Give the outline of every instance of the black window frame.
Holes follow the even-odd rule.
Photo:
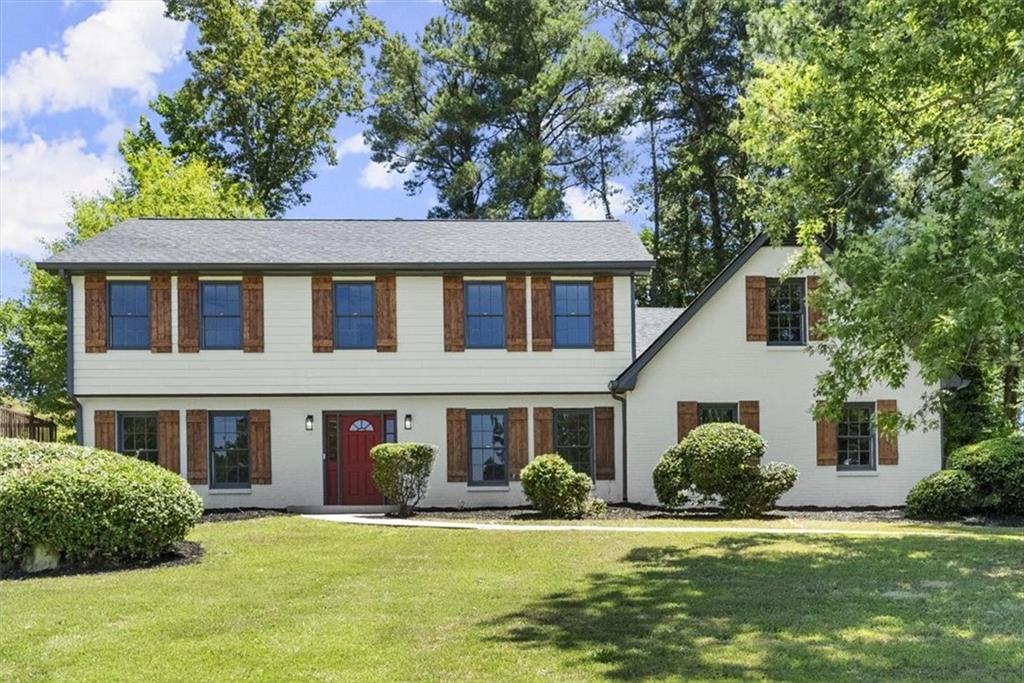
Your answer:
[[[240,411],[225,410],[227,411],[209,411],[208,416],[208,433],[207,437],[208,453],[208,484],[210,489],[250,489],[252,476],[251,445],[250,439],[251,429],[249,412],[244,410]],[[215,418],[219,417],[244,418],[246,425],[246,464],[247,482],[230,482],[220,483],[216,482],[216,458],[214,444],[215,431],[214,426]]]
[[[332,288],[333,326],[333,349],[338,350],[375,350],[377,345],[376,330],[376,291],[375,282],[371,281],[335,281]],[[360,314],[356,315],[339,313],[338,304],[339,290],[343,287],[351,287],[370,288],[370,315]],[[341,322],[345,319],[370,319],[371,323],[372,339],[368,345],[363,346],[343,345],[341,341]]]
[[[785,279],[773,278],[766,278],[765,299],[766,304],[765,319],[767,338],[767,344],[771,346],[806,346],[808,337],[807,324],[807,303],[806,299],[807,291],[805,278],[789,278]],[[773,318],[777,319],[782,316],[792,316],[792,313],[772,312],[772,292],[773,288],[777,289],[783,286],[794,286],[799,288],[800,305],[799,310],[799,318],[800,332],[798,340],[788,340],[772,339],[773,330],[786,329],[781,325],[773,325]]]
[[[506,301],[507,291],[504,281],[469,280],[463,282],[465,349],[506,349],[506,340],[507,328],[506,311],[507,305]],[[501,293],[501,312],[497,315],[492,314],[470,313],[469,300],[469,287],[479,285],[500,287]],[[502,322],[500,340],[494,344],[476,344],[471,341],[470,327],[470,318],[500,318]]]
[[[553,409],[552,423],[553,441],[552,446],[555,452],[568,461],[576,471],[585,473],[595,481],[596,464],[595,441],[595,427],[594,410],[590,408]],[[588,418],[589,445],[585,447],[589,448],[589,470],[584,472],[577,467],[575,463],[560,452],[558,422],[560,417],[566,415],[584,415]],[[573,444],[570,448],[583,448],[578,444]]]
[[[509,482],[508,441],[508,411],[504,409],[475,409],[466,411],[467,445],[467,486],[507,486]],[[474,449],[472,421],[473,416],[491,416],[494,415],[502,415],[504,430],[504,458],[503,463],[504,479],[488,479],[476,480],[473,476],[473,450],[488,450],[493,451],[493,447],[487,448],[483,447]]]
[[[107,284],[107,348],[113,350],[149,350],[151,343],[151,330],[150,317],[152,313],[150,306],[150,295],[149,290],[150,284],[148,280],[109,280]],[[146,321],[145,330],[145,342],[137,345],[123,345],[115,343],[114,328],[114,318],[122,318],[139,319],[144,316],[130,315],[114,315],[113,294],[114,289],[121,287],[144,288],[146,312],[144,317]]]
[[[726,409],[731,410],[733,419],[724,422],[739,423],[739,416],[738,403],[724,402],[698,402],[698,425],[709,424],[723,421],[714,420],[708,421],[703,420],[703,414],[704,410],[721,410]]]
[[[589,280],[558,280],[551,283],[551,324],[552,348],[575,349],[594,349],[594,335],[593,282]],[[589,312],[586,316],[566,314],[558,315],[557,310],[557,292],[559,287],[566,286],[582,286],[587,287],[589,302]],[[569,318],[588,318],[590,322],[588,327],[589,333],[589,342],[585,344],[572,344],[560,343],[558,339],[558,317]]]
[[[843,415],[840,421],[836,426],[836,466],[838,471],[877,471],[878,455],[878,437],[875,422],[876,407],[874,403],[868,402],[851,402],[843,405]],[[843,464],[843,447],[844,441],[867,438],[869,450],[869,464]],[[845,425],[848,424],[847,412],[852,409],[865,409],[867,413],[868,434],[848,435],[843,434]]]
[[[154,411],[118,411],[116,415],[117,439],[117,452],[127,456],[134,457],[155,464],[159,464],[159,422],[157,413]],[[125,445],[125,441],[126,431],[124,425],[125,418],[141,418],[152,419],[153,423],[153,437],[155,441],[154,448],[145,450],[152,452],[152,458],[139,458],[140,449],[129,451]]]
[[[243,318],[242,285],[241,281],[222,281],[213,280],[209,281],[200,281],[199,285],[200,313],[200,348],[204,350],[241,350],[243,346]],[[207,286],[230,286],[237,289],[239,306],[238,311],[238,345],[211,345],[206,338],[206,318],[232,318],[236,316],[207,315],[204,291]]]

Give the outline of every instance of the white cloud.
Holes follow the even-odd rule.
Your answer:
[[[365,142],[362,132],[351,135],[338,143],[335,149],[339,161],[345,156],[361,155],[370,153],[370,148]]]
[[[593,195],[587,195],[580,187],[569,187],[564,194],[564,200],[573,218],[579,220],[599,220],[605,218],[604,208],[598,197]],[[621,184],[611,180],[608,187],[615,193],[610,196],[610,207],[613,216],[618,217],[628,212],[629,191]]]
[[[163,17],[164,4],[160,2],[107,2],[100,11],[64,31],[61,46],[52,48],[39,48],[21,53],[0,77],[0,90],[3,94],[1,110],[5,120],[3,125],[40,112],[62,112],[86,108],[111,117],[110,98],[116,91],[130,92],[141,102],[157,94],[156,76],[181,57],[188,24]]]
[[[63,235],[66,230],[65,222],[70,213],[69,197],[74,194],[88,194],[107,189],[119,164],[118,157],[112,154],[97,155],[85,151],[86,141],[80,136],[52,143],[35,134],[30,141],[23,143],[4,142],[0,158],[0,247],[3,251],[25,254],[35,257],[42,255],[44,250],[40,240],[52,240]]]
[[[394,172],[389,170],[386,164],[370,161],[362,170],[359,180],[359,184],[364,188],[371,189],[390,190],[401,186],[405,179],[405,174]]]

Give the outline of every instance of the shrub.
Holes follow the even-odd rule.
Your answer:
[[[59,459],[74,458],[91,455],[96,449],[86,448],[72,444],[62,443],[43,443],[24,439],[2,438],[0,442],[0,474],[13,469]]]
[[[399,517],[409,516],[426,491],[428,480],[436,454],[436,447],[427,444],[413,443],[384,443],[373,447],[370,453],[373,464],[373,479],[381,493],[393,504],[397,505]]]
[[[0,566],[16,566],[38,545],[60,554],[64,562],[89,564],[154,558],[168,551],[175,542],[184,538],[202,512],[202,501],[181,477],[158,466],[111,452],[69,445],[36,444],[34,449],[5,440],[0,446],[5,469],[0,475]],[[16,467],[9,466],[15,459],[21,464]]]
[[[1024,515],[1024,435],[990,439],[958,449],[950,455],[947,464],[950,469],[964,471],[972,477],[977,488],[980,508],[987,512],[1010,515]]]
[[[590,476],[583,473],[576,472],[570,464],[557,454],[549,454],[536,457],[520,472],[524,492],[531,504],[543,514],[550,517],[577,518],[603,511],[604,503],[590,498],[591,484]]]
[[[970,512],[976,508],[979,502],[977,485],[971,475],[963,470],[942,470],[922,479],[912,488],[907,497],[905,512],[908,517],[942,519],[954,518]]]
[[[765,443],[757,433],[737,423],[712,423],[696,427],[679,444],[666,451],[654,472],[654,485],[659,501],[667,507],[679,507],[694,499],[702,503],[718,502],[729,516],[757,515],[773,508],[779,497],[794,485],[799,473],[792,465],[778,463],[759,464],[765,452]]]

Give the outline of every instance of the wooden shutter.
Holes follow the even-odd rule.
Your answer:
[[[187,480],[191,484],[205,485],[209,483],[208,478],[208,419],[206,410],[191,409],[186,411]]]
[[[694,401],[679,401],[677,404],[677,440],[682,441],[688,433],[699,425],[699,410],[698,403]]]
[[[85,353],[105,353],[107,349],[107,288],[105,275],[89,274],[84,276],[85,304]]]
[[[595,457],[595,479],[600,480],[615,480],[615,446],[614,407],[595,407],[595,433],[594,437]]]
[[[816,462],[818,466],[835,466],[838,461],[838,432],[837,423],[825,420],[818,420],[816,424]]]
[[[546,275],[532,275],[531,280],[532,337],[532,350],[543,352],[551,351],[552,347],[551,278]]]
[[[592,304],[593,320],[593,338],[595,351],[614,351],[614,280],[612,276],[601,275],[593,277],[593,300]]]
[[[546,454],[550,454],[554,452],[553,416],[553,409],[549,407],[536,407],[533,409],[534,431],[534,457]]]
[[[746,276],[746,317],[747,341],[767,341],[767,318],[766,278],[762,276]]]
[[[465,409],[457,408],[448,408],[447,413],[447,482],[466,482],[468,478],[467,418]]]
[[[738,413],[739,423],[755,432],[759,433],[759,401],[739,401],[738,406]]]
[[[243,352],[264,352],[264,310],[263,279],[262,275],[244,275],[242,281],[242,314]]]
[[[507,412],[508,418],[508,450],[509,472],[510,479],[519,480],[521,469],[527,465],[529,458],[528,435],[528,412],[526,407],[509,408]]]
[[[154,353],[168,353],[172,351],[171,298],[171,277],[167,273],[150,276],[149,288],[150,310],[150,350]]]
[[[94,447],[100,449],[112,451],[116,451],[115,422],[115,411],[109,410],[98,410],[94,412]]]
[[[313,352],[332,352],[334,348],[333,326],[334,322],[334,312],[333,279],[329,276],[313,276],[311,280],[312,294],[312,334]]]
[[[375,282],[376,349],[379,352],[397,352],[396,275],[377,275]]]
[[[272,483],[271,474],[271,436],[270,411],[265,409],[257,409],[248,412],[250,447],[250,481],[252,485],[268,485]]]
[[[178,293],[178,351],[182,353],[194,353],[199,351],[199,289],[198,276],[193,274],[179,274],[177,283]]]
[[[897,465],[899,462],[898,451],[898,435],[887,436],[880,433],[878,441],[878,465]],[[897,413],[897,400],[878,400],[876,404],[876,409],[879,414],[884,413]]]
[[[819,310],[808,304],[808,339],[812,341],[819,341],[824,339],[826,336],[816,329],[821,322],[825,319]],[[808,296],[815,291],[819,285],[819,278],[816,276],[807,276],[806,282]]]
[[[443,308],[444,348],[445,352],[462,352],[465,348],[464,319],[464,298],[463,277],[455,275],[448,275],[443,277]]]
[[[162,410],[157,412],[158,428],[158,463],[163,467],[175,473],[180,473],[180,419],[178,410]]]
[[[526,278],[522,275],[507,275],[506,280],[506,322],[506,350],[512,352],[525,352],[527,348],[526,297]]]

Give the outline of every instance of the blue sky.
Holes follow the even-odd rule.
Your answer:
[[[72,194],[103,191],[115,176],[120,163],[115,146],[125,126],[134,126],[157,92],[173,92],[190,73],[184,54],[195,42],[195,27],[164,18],[162,0],[112,0],[91,2],[71,0],[0,0],[0,267],[0,298],[20,297],[26,280],[18,259],[43,255],[40,239],[50,240],[63,234]],[[353,117],[340,121],[336,130],[340,164],[318,167],[318,177],[306,186],[312,201],[289,212],[288,217],[424,217],[434,198],[428,187],[420,196],[406,197],[399,177],[372,163],[361,140],[362,123]],[[384,22],[388,30],[413,34],[444,8],[428,0],[370,0],[368,10]],[[575,188],[565,196],[574,218],[600,217],[601,212]],[[638,226],[638,217],[625,213],[625,192],[617,203],[623,217]]]

